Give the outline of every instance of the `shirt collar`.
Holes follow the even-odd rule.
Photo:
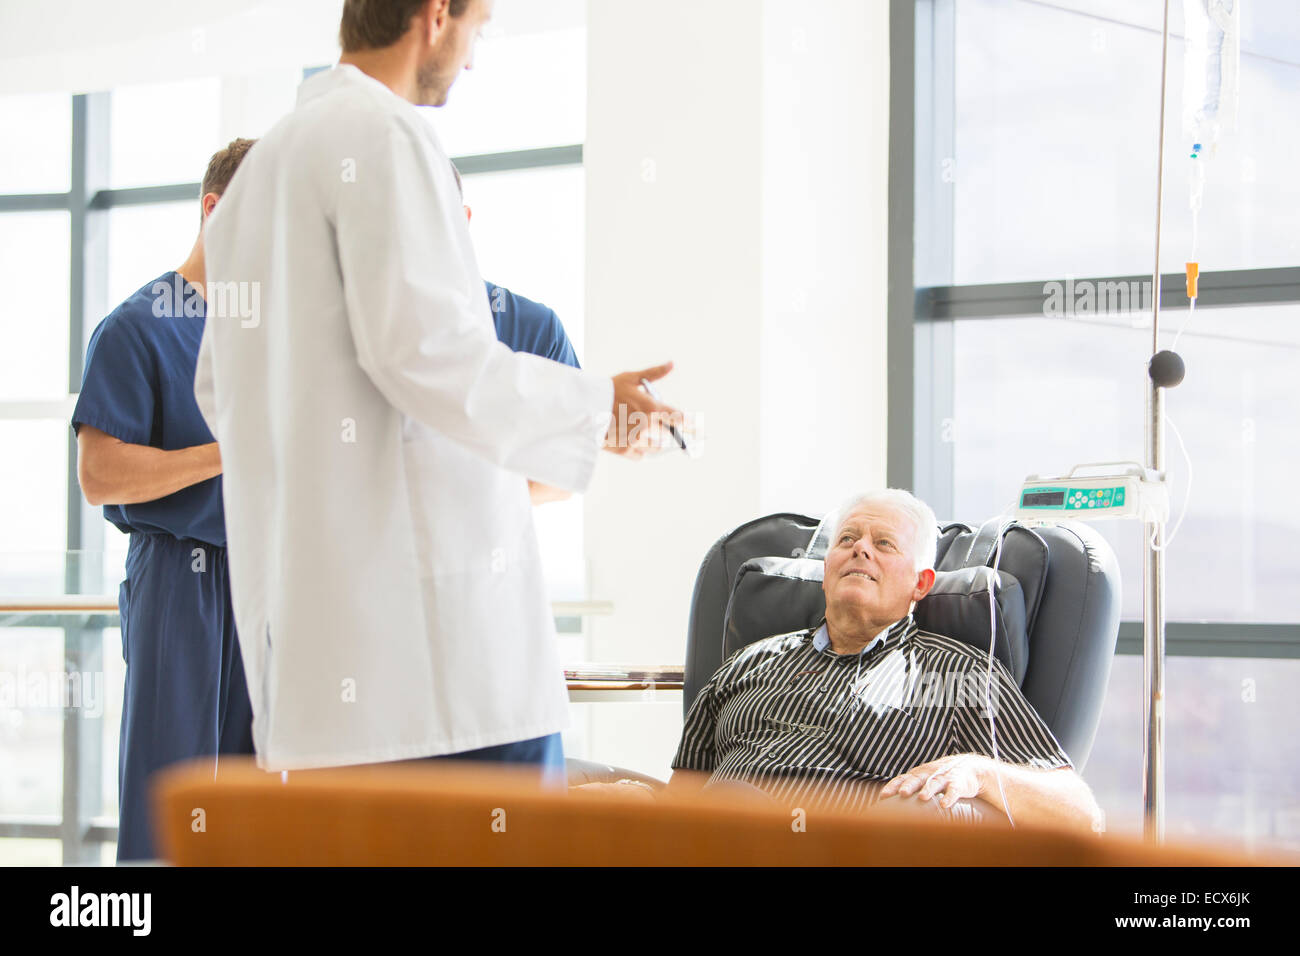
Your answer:
[[[336,63],[331,68],[319,71],[306,78],[299,86],[297,97],[298,104],[304,103],[319,96],[343,83],[354,83],[371,86],[407,103],[382,82],[371,76],[352,64]]]
[[[903,630],[910,623],[911,615],[905,617],[881,630],[858,654],[864,654],[883,642],[894,632]],[[812,641],[815,650],[822,652],[831,650],[827,624],[824,618],[814,634]]]

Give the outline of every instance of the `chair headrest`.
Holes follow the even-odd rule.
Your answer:
[[[723,660],[739,649],[762,638],[807,629],[817,625],[825,613],[822,560],[802,558],[758,557],[744,562],[736,575],[724,619]],[[936,572],[935,588],[915,607],[914,618],[921,629],[959,640],[987,653],[990,637],[988,591],[990,572],[987,568],[972,567]],[[1020,683],[1029,663],[1024,592],[1015,576],[999,569],[995,595],[996,655]]]
[[[1024,595],[1026,634],[1033,633],[1043,598],[1050,561],[1048,544],[1035,530],[1019,524],[1012,524],[1001,533],[1002,548],[998,564],[999,571],[1005,571],[1018,581]],[[941,528],[940,550],[935,570],[942,572],[961,568],[993,565],[999,537],[999,528],[990,523],[975,531],[965,524],[954,523]]]

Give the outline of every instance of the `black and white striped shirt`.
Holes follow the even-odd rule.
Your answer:
[[[1072,763],[1000,661],[994,660],[990,685],[987,655],[965,643],[919,630],[909,614],[857,654],[839,655],[830,648],[824,627],[767,638],[740,649],[723,664],[692,704],[672,767],[711,773],[710,783],[737,779],[761,788],[779,800],[830,808],[857,809],[874,802],[881,785],[900,773],[945,756],[973,752],[992,756],[994,732],[999,760],[1044,769],[1071,767]]]

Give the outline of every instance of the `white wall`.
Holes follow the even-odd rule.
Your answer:
[[[763,225],[760,486],[760,513],[790,510],[821,514],[850,492],[884,483],[886,442],[886,330],[889,41],[888,6],[883,0],[806,0],[797,5],[765,0],[763,26],[763,110],[762,195]]]
[[[760,514],[787,509],[823,510],[849,490],[881,484],[885,473],[885,264],[888,103],[888,6],[883,2],[809,0],[796,6],[771,0],[668,0],[651,8],[636,0],[593,0],[588,7],[587,237],[587,367],[615,373],[672,358],[678,366],[660,389],[668,400],[699,414],[708,436],[703,457],[694,461],[676,453],[637,464],[606,457],[586,498],[586,541],[591,597],[615,602],[614,616],[592,620],[593,657],[607,661],[681,662],[694,577],[707,547],[723,532]],[[671,707],[624,705],[643,714],[593,712],[592,756],[665,775],[680,729],[680,712]]]
[[[719,530],[755,514],[759,506],[759,376],[761,300],[761,23],[751,0],[672,1],[654,8],[629,0],[589,4],[588,135],[583,157],[587,175],[587,367],[613,372],[673,359],[677,370],[661,384],[666,398],[698,413],[708,434],[704,457],[694,461],[675,453],[634,464],[607,455],[587,496],[587,539],[591,596],[616,602],[617,619],[597,622],[594,652],[598,658],[625,657],[634,650],[672,662],[681,658],[681,628],[698,558]]]

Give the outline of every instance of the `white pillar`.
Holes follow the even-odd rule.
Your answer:
[[[763,216],[760,502],[761,514],[793,509],[821,514],[850,492],[884,484],[886,471],[886,351],[889,52],[888,3],[884,0],[804,0],[798,4],[764,0],[761,169]]]
[[[739,523],[776,510],[823,510],[846,492],[883,483],[885,472],[885,310],[888,101],[888,4],[881,0],[811,0],[795,5],[767,0],[671,0],[652,6],[630,0],[599,0],[588,5],[586,367],[615,373],[672,358],[678,366],[660,388],[669,401],[698,413],[707,433],[704,456],[694,461],[676,452],[636,464],[605,457],[587,496],[585,524],[590,596],[615,602],[613,617],[592,619],[592,656],[604,661],[681,662],[694,577],[711,542]],[[644,723],[594,719],[592,755],[609,761],[644,755],[637,768],[664,773],[681,726],[678,712],[660,706]]]
[[[628,0],[601,0],[588,4],[588,119],[584,158],[587,180],[586,367],[614,372],[673,359],[678,366],[659,388],[668,400],[698,413],[709,432],[703,458],[694,461],[677,452],[634,464],[606,456],[587,496],[586,534],[591,596],[616,602],[615,618],[595,620],[593,653],[602,660],[652,656],[668,662],[681,660],[687,607],[696,570],[707,546],[721,531],[756,514],[759,507],[759,372],[761,345],[761,19],[752,0],[677,0],[652,6]]]

